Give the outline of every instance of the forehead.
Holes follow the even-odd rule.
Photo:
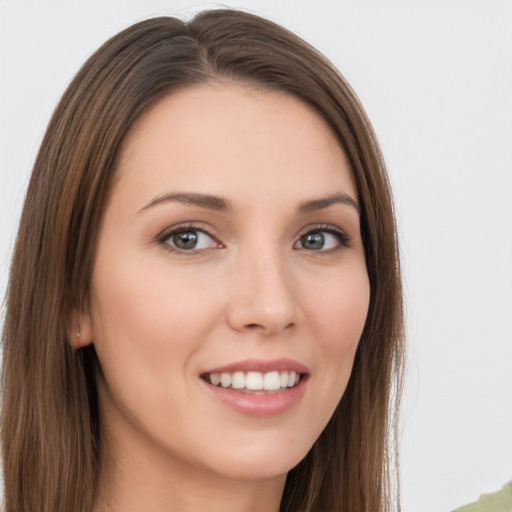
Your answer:
[[[322,117],[311,107],[291,94],[255,86],[215,83],[181,90],[166,97],[157,103],[136,122],[123,143],[118,160],[118,184],[149,195],[168,191],[188,191],[192,187],[194,192],[224,195],[228,193],[266,196],[277,190],[282,195],[283,190],[316,196],[324,195],[336,188],[357,198],[346,157],[335,135]]]

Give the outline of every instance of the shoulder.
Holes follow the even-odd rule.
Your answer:
[[[452,512],[512,512],[512,482],[510,482],[499,491],[497,493],[489,494],[485,494],[481,496],[478,502],[466,505]]]

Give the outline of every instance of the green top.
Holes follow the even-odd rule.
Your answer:
[[[491,494],[485,494],[481,496],[478,502],[458,508],[455,512],[512,512],[512,481],[510,483],[504,486],[499,492]]]

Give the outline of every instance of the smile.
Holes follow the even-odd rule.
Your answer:
[[[230,388],[242,392],[280,392],[294,387],[300,382],[301,374],[294,371],[271,371],[266,373],[255,371],[244,372],[240,371],[236,371],[231,373],[227,372],[217,373],[208,373],[201,377],[212,385],[226,389]]]
[[[217,401],[231,409],[246,416],[265,417],[270,417],[282,414],[292,409],[300,403],[306,391],[310,375],[309,368],[291,359],[275,359],[271,361],[267,360],[250,359],[211,369],[201,374],[200,379],[204,384],[206,391]]]

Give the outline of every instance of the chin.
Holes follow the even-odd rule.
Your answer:
[[[215,471],[230,478],[245,480],[262,480],[284,476],[299,463],[307,454],[311,448],[312,443],[298,445],[297,440],[290,439],[286,442],[281,441],[277,444],[270,441],[243,447],[233,444],[229,453],[225,453],[220,457],[216,457]]]

